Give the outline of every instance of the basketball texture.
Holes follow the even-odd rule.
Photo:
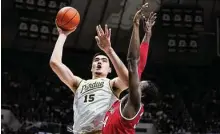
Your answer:
[[[76,28],[78,25],[80,21],[80,15],[79,13],[75,8],[71,7],[64,7],[60,9],[57,14],[56,18],[56,22],[57,26],[63,30],[70,31]]]

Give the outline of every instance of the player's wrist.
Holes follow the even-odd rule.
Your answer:
[[[134,22],[133,24],[133,28],[139,28],[140,25],[139,20],[138,22]]]
[[[147,27],[145,31],[145,33],[151,33],[152,32],[152,28],[151,27]]]
[[[59,36],[59,38],[66,39],[68,35],[67,35],[64,33],[60,33]]]
[[[108,55],[112,53],[114,51],[112,47],[110,47],[104,50],[104,52]]]
[[[152,35],[151,30],[150,32],[146,32],[144,36],[143,41],[149,43],[148,41],[151,37]]]

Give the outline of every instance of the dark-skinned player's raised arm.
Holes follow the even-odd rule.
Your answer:
[[[122,115],[127,118],[130,119],[134,117],[136,115],[140,108],[141,102],[141,90],[139,90],[139,84],[138,67],[138,63],[140,55],[139,49],[140,45],[139,30],[139,23],[141,16],[142,8],[144,7],[145,9],[148,5],[147,3],[145,8],[145,6],[144,6],[135,14],[133,22],[133,29],[131,37],[127,55],[128,66],[129,76],[129,89],[128,100],[122,109]]]
[[[138,66],[138,71],[139,77],[141,80],[141,76],[147,63],[147,59],[149,48],[150,41],[152,34],[152,27],[154,26],[156,18],[156,13],[153,12],[152,11],[147,19],[144,15],[143,18],[144,16],[144,21],[145,25],[144,28],[145,34],[143,38],[142,42],[140,46],[140,60]]]
[[[50,60],[50,66],[52,69],[63,83],[64,83],[75,93],[76,90],[78,86],[82,79],[79,77],[74,75],[68,67],[62,62],[63,48],[65,42],[68,35],[74,31],[75,29],[71,31],[64,31],[59,28],[57,28],[59,33],[59,36],[56,43],[52,54]]]
[[[148,8],[148,3],[145,3],[141,8],[135,15],[133,21],[133,29],[132,33],[128,50],[127,58],[128,64],[129,79],[129,83],[128,94],[123,97],[119,102],[119,100],[115,101],[111,108],[109,110],[106,114],[104,121],[104,124],[102,130],[102,134],[131,134],[135,134],[135,127],[138,123],[144,111],[143,105],[141,102],[141,92],[142,88],[148,88],[148,86],[147,82],[141,82],[140,84],[139,78],[138,69],[138,64],[140,56],[140,50],[139,52],[140,47],[139,28],[139,22],[144,10]]]

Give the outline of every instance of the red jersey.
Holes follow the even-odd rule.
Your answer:
[[[129,119],[126,118],[122,115],[121,110],[121,104],[119,100],[117,100],[112,106],[108,112],[107,112],[104,120],[104,124],[102,130],[102,134],[135,134],[135,128],[139,121],[144,111],[143,105],[142,105],[137,113],[133,118]]]

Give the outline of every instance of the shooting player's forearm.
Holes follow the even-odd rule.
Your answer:
[[[113,49],[114,48],[110,48],[107,52],[106,50],[107,57],[108,56],[112,63],[114,67],[114,69],[115,69],[118,76],[124,83],[124,84],[128,85],[128,71],[126,67],[119,57],[118,56]]]
[[[62,61],[63,47],[66,40],[67,36],[63,34],[60,34],[55,45],[53,52],[50,59],[50,62],[60,62],[61,64]]]

